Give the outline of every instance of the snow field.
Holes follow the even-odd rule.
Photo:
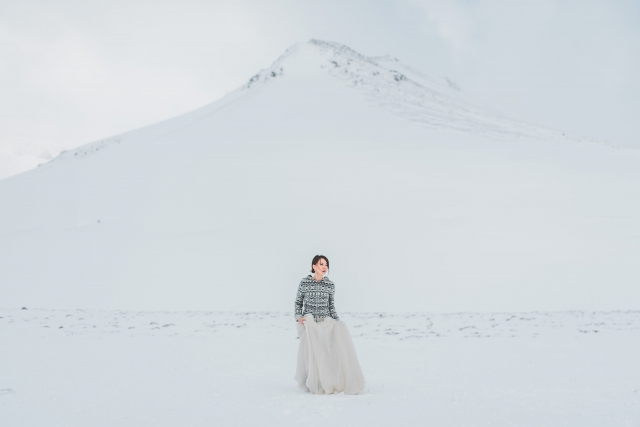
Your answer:
[[[109,426],[312,425],[390,425],[399,423],[412,426],[526,426],[557,425],[570,426],[637,425],[640,420],[640,369],[636,357],[640,348],[640,312],[561,312],[429,314],[341,313],[341,318],[349,325],[368,384],[364,395],[314,396],[297,389],[292,378],[298,341],[291,313],[93,311],[89,310],[4,310],[0,310],[0,338],[6,351],[0,352],[0,411],[3,426]]]

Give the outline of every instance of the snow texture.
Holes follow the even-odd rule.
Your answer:
[[[297,345],[293,312],[164,312],[24,309],[0,311],[0,334],[5,351],[0,352],[0,366],[8,367],[0,379],[0,413],[3,426],[128,426],[295,425],[318,426],[334,425],[481,426],[634,426],[640,422],[640,367],[636,358],[640,348],[640,311],[590,312],[465,313],[439,314],[342,313],[351,330],[367,383],[364,394],[317,396],[298,390],[293,379]]]

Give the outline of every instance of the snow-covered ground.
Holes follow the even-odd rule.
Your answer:
[[[313,396],[297,389],[293,378],[297,341],[291,312],[161,312],[66,310],[4,310],[0,310],[0,367],[0,424],[4,426],[180,426],[254,425],[277,426],[295,425],[386,426],[397,424],[415,426],[640,426],[640,311],[597,312],[560,312],[428,314],[340,313],[351,331],[368,384],[364,395]]]

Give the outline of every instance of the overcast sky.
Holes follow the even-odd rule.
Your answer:
[[[451,77],[472,99],[516,119],[640,148],[640,0],[432,0],[326,0],[306,1],[238,0],[226,1],[182,0],[176,1],[0,0],[0,150],[49,150],[51,154],[183,113],[212,101],[241,85],[259,70],[270,65],[290,44],[315,38],[343,43],[368,56],[391,54],[405,63],[433,75]]]

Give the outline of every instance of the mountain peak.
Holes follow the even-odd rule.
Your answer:
[[[311,89],[321,80],[341,81],[341,86],[337,92],[325,93],[325,97],[331,97],[334,105],[342,103],[346,97],[357,93],[370,104],[413,123],[431,129],[447,129],[494,139],[511,140],[523,137],[547,140],[588,140],[512,120],[478,106],[468,100],[455,82],[448,78],[431,76],[404,64],[398,59],[390,55],[368,57],[345,45],[335,42],[313,39],[291,45],[284,53],[267,68],[261,70],[244,85],[220,99],[199,109],[160,123],[94,142],[60,154],[55,160],[84,157],[131,141],[149,141],[198,121],[251,92],[274,82],[296,81],[296,91]]]
[[[369,101],[397,115],[431,128],[445,128],[487,136],[492,138],[509,139],[526,136],[544,139],[553,139],[563,137],[561,133],[522,123],[501,116],[476,105],[461,94],[459,85],[447,77],[433,77],[404,64],[396,58],[389,55],[368,57],[341,43],[312,39],[307,42],[294,44],[268,68],[262,70],[251,78],[240,90],[250,90],[278,79],[314,80],[324,78],[336,78],[342,80],[346,87],[360,91]]]

